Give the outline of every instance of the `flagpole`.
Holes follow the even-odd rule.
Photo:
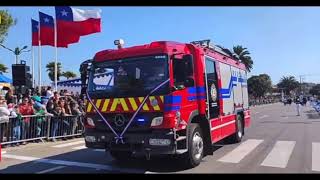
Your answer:
[[[58,54],[57,41],[57,23],[55,18],[54,22],[55,20],[54,25],[54,30],[55,46],[55,91],[59,91],[57,89],[57,78],[58,74],[57,69]]]
[[[31,45],[32,51],[32,87],[33,89],[35,87],[34,82],[34,78],[35,80],[34,75],[34,47],[35,46]]]
[[[38,49],[38,54],[39,52],[38,57],[39,62],[38,67],[38,89],[39,87],[38,92],[41,93],[41,37],[40,39],[41,35],[40,32],[41,32],[40,28],[41,29],[40,23],[39,21],[38,40],[38,46],[39,44]]]

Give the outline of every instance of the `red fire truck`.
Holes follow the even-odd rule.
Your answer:
[[[126,160],[131,156],[140,154],[145,155],[149,159],[151,155],[170,154],[181,155],[190,168],[199,165],[203,156],[213,154],[213,144],[225,138],[234,143],[240,142],[244,134],[244,128],[250,125],[250,112],[248,102],[247,75],[245,66],[238,60],[224,52],[220,47],[210,44],[210,40],[198,41],[190,43],[182,43],[167,41],[159,41],[144,45],[124,48],[122,39],[114,42],[118,45],[117,49],[106,50],[96,53],[92,61],[87,62],[82,74],[84,89],[86,96],[85,143],[88,148],[105,149],[117,160]]]

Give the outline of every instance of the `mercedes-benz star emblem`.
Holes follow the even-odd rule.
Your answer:
[[[117,114],[114,118],[114,122],[116,126],[120,127],[124,125],[125,121],[125,117],[123,115],[119,114]]]

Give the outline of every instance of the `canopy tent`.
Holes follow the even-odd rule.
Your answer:
[[[9,78],[0,73],[0,83],[12,83],[12,80]]]
[[[73,79],[58,81],[57,83],[57,87],[58,91],[66,89],[69,93],[70,92],[76,93],[76,92],[80,93],[81,91],[81,79],[79,78],[75,78]],[[95,74],[94,78],[96,82],[95,83],[98,89],[99,88],[104,88],[104,86],[110,86],[104,84],[108,82],[108,80],[113,73],[111,72],[106,72],[108,73],[103,73]]]
[[[8,78],[2,74],[0,72],[0,95],[3,94],[5,94],[7,90],[9,90],[11,87],[12,80],[9,78]]]

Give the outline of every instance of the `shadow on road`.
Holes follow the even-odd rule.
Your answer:
[[[67,172],[63,169],[51,172],[57,174],[63,173],[143,173],[149,171],[159,173],[171,173],[180,171],[187,170],[183,164],[183,158],[176,156],[165,156],[151,157],[151,160],[147,160],[143,157],[136,157],[124,162],[119,162],[112,159],[109,153],[99,152],[94,153],[92,149],[83,149],[57,155],[49,156],[31,161],[19,163],[19,164],[9,166],[5,168],[0,170],[0,174],[9,173],[33,173],[54,167],[58,166],[65,165],[69,167],[69,171]],[[86,163],[90,164],[101,165],[107,167],[95,172],[95,168],[90,167],[76,166],[68,165],[68,163]],[[218,145],[214,146],[214,151],[218,150],[219,148],[223,147],[223,143]],[[8,160],[3,156],[2,162]],[[70,167],[75,169],[71,172],[70,171]],[[125,169],[129,169],[131,171],[126,171]],[[31,157],[25,157],[30,159]],[[68,162],[65,164],[62,162]],[[8,152],[7,154],[12,154]],[[20,154],[20,156],[24,156]],[[206,161],[204,157],[204,161]]]

